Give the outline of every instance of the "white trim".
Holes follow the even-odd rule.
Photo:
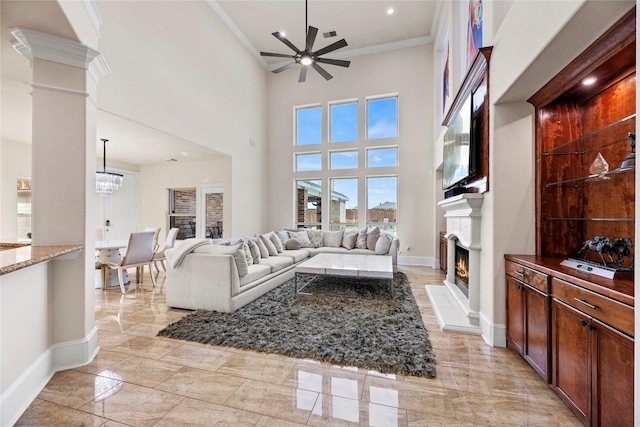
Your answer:
[[[485,342],[490,345],[494,347],[506,347],[506,324],[495,324],[488,320],[488,318],[481,312],[479,313],[480,319],[480,325],[482,332],[482,336]]]
[[[96,34],[100,37],[100,29],[102,22],[101,16],[95,0],[81,0],[88,18]]]
[[[414,256],[397,256],[397,265],[408,265],[423,266],[427,266],[433,268],[439,268],[439,265],[436,259],[432,257]]]
[[[34,363],[13,383],[0,395],[0,425],[13,425],[38,395],[56,372],[85,365],[93,361],[99,350],[97,329],[95,326],[85,338],[81,339],[52,345],[38,357]]]

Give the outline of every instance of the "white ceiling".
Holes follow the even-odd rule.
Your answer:
[[[413,0],[313,0],[308,2],[308,24],[320,29],[313,50],[317,50],[342,38],[346,39],[348,46],[324,56],[327,58],[350,59],[359,55],[423,43],[432,42],[435,26],[434,17],[438,15],[442,0],[417,1]],[[2,103],[1,130],[3,140],[31,143],[31,71],[27,60],[10,47],[14,39],[7,30],[15,25],[71,39],[75,38],[56,2],[51,0],[39,1],[2,0],[0,4],[1,36],[1,70],[0,83]],[[291,50],[270,34],[277,31],[285,31],[289,40],[299,48],[303,48],[305,24],[305,2],[301,0],[274,1],[270,0],[206,0],[211,7],[211,13],[216,13],[229,27],[265,68],[274,69],[282,59],[261,57],[259,51],[290,54]],[[107,154],[108,160],[137,164],[157,163],[172,158],[181,160],[213,158],[221,154],[196,144],[103,111],[99,110],[97,128],[99,137],[108,137]],[[337,31],[337,37],[324,39],[322,32]],[[96,144],[98,155],[102,155],[102,142],[98,140]],[[386,13],[391,6],[395,10],[392,15]],[[126,7],[118,9],[126,14]],[[330,73],[332,65],[325,67]],[[111,24],[103,21],[102,26]]]

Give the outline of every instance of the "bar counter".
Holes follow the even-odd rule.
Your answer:
[[[74,258],[83,248],[83,244],[71,245],[59,245],[37,246],[32,246],[28,244],[16,243],[0,243],[0,276],[58,257],[72,255]]]

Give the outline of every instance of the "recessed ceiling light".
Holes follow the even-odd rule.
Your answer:
[[[597,79],[594,77],[586,77],[582,82],[583,85],[591,85],[596,82]]]
[[[387,9],[387,13],[388,15],[392,15],[394,13],[394,9],[390,7],[390,8]]]

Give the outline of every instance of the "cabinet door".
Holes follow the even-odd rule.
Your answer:
[[[508,346],[524,356],[524,316],[523,291],[524,285],[520,282],[510,276],[506,276],[507,298],[507,340]]]
[[[591,426],[605,426],[620,427],[633,425],[634,406],[634,343],[633,339],[595,320],[591,320],[594,327],[593,332],[593,361],[594,365],[593,376],[593,400],[592,421]]]
[[[545,381],[550,382],[548,366],[550,357],[549,344],[550,296],[528,286],[524,286],[523,290],[524,306],[524,357],[534,369]]]
[[[590,417],[591,399],[591,383],[590,338],[591,332],[587,327],[589,323],[589,317],[554,298],[552,304],[552,364],[553,368],[552,383],[555,391],[585,424]]]

